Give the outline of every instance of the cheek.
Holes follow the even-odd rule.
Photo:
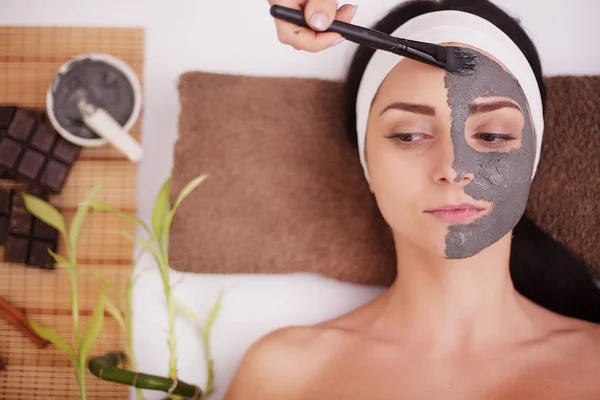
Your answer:
[[[480,177],[481,184],[500,190],[508,188],[508,185],[511,180],[511,169],[510,160],[506,160],[502,155],[495,155],[492,154],[481,157],[477,165],[476,172],[477,176]]]
[[[401,149],[389,139],[382,138],[369,144],[370,146],[367,150],[367,161],[370,175],[373,185],[383,189],[388,188],[391,190],[399,190],[407,194],[418,189],[423,186],[425,179],[424,173],[426,161],[426,157],[416,157],[414,152]]]
[[[522,173],[523,169],[527,169],[527,160],[523,159],[522,155],[516,151],[511,153],[487,154],[479,158],[475,174],[476,178],[471,184],[473,187],[468,189],[471,194],[477,194],[477,197],[497,203],[511,202],[518,197],[522,197],[521,194],[529,190],[530,180]]]
[[[381,212],[391,225],[406,222],[419,211],[426,198],[425,194],[428,180],[426,173],[427,169],[424,163],[424,158],[415,158],[388,144],[385,148],[375,149],[367,155],[370,157],[369,172],[371,179],[371,188],[377,200]]]

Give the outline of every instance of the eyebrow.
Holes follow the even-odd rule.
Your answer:
[[[418,104],[402,102],[394,102],[385,107],[380,114],[381,115],[387,111],[393,109],[397,110],[401,110],[418,114],[421,114],[429,116],[435,116],[436,114],[435,108],[431,106],[422,104]]]
[[[469,110],[471,115],[490,112],[505,108],[511,108],[519,110],[519,112],[523,113],[519,106],[509,101],[498,101],[494,102],[476,104],[474,103],[470,105]]]

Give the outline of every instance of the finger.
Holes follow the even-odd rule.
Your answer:
[[[337,9],[337,0],[309,0],[304,10],[305,14],[305,18],[309,26],[315,30],[319,31],[323,31],[329,28],[335,17]]]
[[[298,50],[304,50],[310,52],[318,52],[328,48],[337,41],[343,37],[340,34],[331,32],[316,32],[307,29],[303,29],[296,35],[297,39],[293,41],[293,46]]]
[[[279,5],[293,8],[298,9],[300,9],[304,7],[308,0],[268,0],[268,2],[270,6],[275,5]]]
[[[356,13],[358,6],[349,4],[345,4],[338,9],[336,14],[335,19],[336,20],[348,23],[350,23],[354,17]]]
[[[293,32],[295,36],[289,40],[290,44],[297,50],[305,50],[311,52],[318,52],[330,47],[334,44],[340,43],[343,38],[340,34],[329,32],[315,32],[309,29],[298,27],[296,27]],[[356,12],[356,6],[350,5],[348,4],[341,7],[337,12],[335,19],[340,21],[347,22],[351,21]]]
[[[278,40],[282,43],[288,45],[293,45],[295,39],[293,33],[297,31],[302,28],[295,24],[284,20],[275,18],[275,23]],[[303,10],[308,0],[267,0],[271,6],[276,5],[292,8],[292,9]]]

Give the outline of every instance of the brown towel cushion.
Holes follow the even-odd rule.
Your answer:
[[[593,268],[592,272],[600,279],[600,76],[559,76],[546,79],[548,98],[544,137],[541,161],[531,189],[528,207],[526,213],[537,225]]]
[[[318,79],[241,76],[190,71],[180,76],[179,87],[181,108],[173,171],[173,197],[195,176],[207,172],[211,175],[180,207],[173,223],[170,244],[171,268],[180,271],[206,273],[277,273],[310,272],[352,283],[389,285],[395,276],[394,251],[390,232],[380,215],[363,175],[355,149],[348,142],[343,130],[341,104],[343,93],[343,83]],[[549,114],[542,159],[532,192],[529,211],[539,225],[595,267],[600,268],[598,205],[600,197],[600,137],[598,120],[600,113],[600,80],[596,77],[563,77],[548,79],[550,94]]]

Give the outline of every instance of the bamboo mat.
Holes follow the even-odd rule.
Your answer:
[[[12,104],[44,110],[46,90],[59,67],[71,57],[89,52],[104,52],[120,58],[130,65],[142,82],[144,51],[144,29],[0,26],[0,105]],[[8,371],[0,373],[0,400],[31,399],[75,399],[80,397],[69,358],[54,346],[39,351],[32,343],[5,321],[0,320],[0,357],[6,364]],[[0,246],[0,293],[34,320],[51,327],[72,344],[72,320],[70,312],[70,283],[66,269],[46,271],[33,267],[2,262],[4,248]],[[137,209],[137,168],[109,145],[101,148],[83,149],[70,174],[62,192],[49,200],[63,213],[69,226],[78,203],[101,178],[105,179],[105,186],[98,199],[126,211],[135,213]],[[118,233],[124,231],[134,235],[135,225],[124,219],[105,214],[97,214],[87,220],[78,249],[79,263],[83,271],[97,270],[122,287],[131,272],[134,246]],[[87,372],[88,399],[127,399],[129,387],[102,381]],[[79,284],[82,325],[87,328],[99,291],[98,281],[90,276],[81,276]],[[106,314],[104,327],[92,355],[123,349],[123,340],[117,324]],[[139,119],[131,134],[139,140],[141,126]],[[59,254],[66,254],[62,239]]]

